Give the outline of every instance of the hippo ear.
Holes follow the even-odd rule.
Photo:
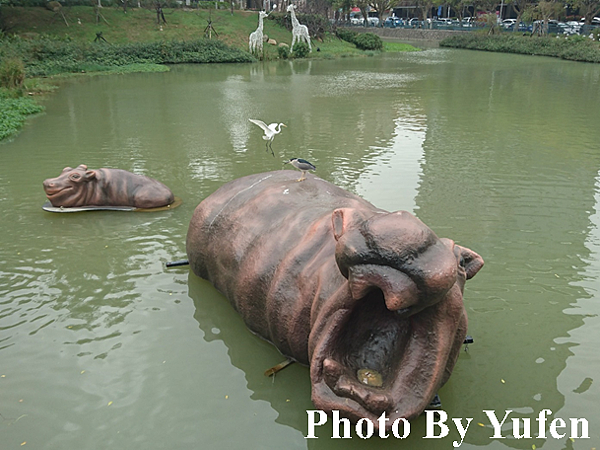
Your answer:
[[[479,270],[483,267],[484,263],[482,257],[475,252],[465,247],[457,246],[459,248],[461,257],[461,265],[465,268],[467,279],[470,279],[477,274]]]
[[[96,171],[92,170],[87,170],[85,174],[86,181],[88,181],[96,178]]]
[[[65,167],[62,171],[63,173],[69,171],[73,170],[72,168],[67,166],[68,167]]]
[[[334,236],[337,242],[347,231],[350,227],[355,227],[369,216],[366,216],[354,208],[338,208],[332,212],[332,227]]]
[[[349,225],[352,216],[353,216],[351,208],[339,208],[334,210],[332,214],[332,223],[333,233],[336,241],[345,233]]]
[[[87,165],[83,164],[81,164],[77,167],[78,169],[87,170],[88,166],[87,168]]]

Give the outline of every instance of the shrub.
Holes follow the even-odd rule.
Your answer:
[[[25,79],[25,68],[22,60],[15,58],[7,58],[0,63],[0,86],[10,89],[20,88],[22,86]]]
[[[359,33],[355,38],[354,42],[357,48],[364,50],[383,50],[383,42],[379,36],[375,34],[371,33]]]
[[[522,54],[557,57],[570,60],[590,62],[600,62],[600,45],[588,38],[559,38],[520,36],[509,35],[487,36],[475,33],[463,33],[463,34],[444,39],[440,43],[440,47],[448,47]]]
[[[373,33],[358,33],[355,31],[344,28],[337,28],[336,34],[339,38],[347,42],[353,43],[358,49],[363,50],[383,50],[383,42],[379,36]]]
[[[309,47],[307,46],[309,45],[304,42],[297,42],[294,46],[292,50],[295,58],[304,58],[308,56],[310,51]]]
[[[290,55],[289,47],[287,46],[280,45],[277,49],[278,53],[280,59],[288,59]]]
[[[353,43],[354,45],[356,37],[358,34],[357,32],[344,28],[338,28],[336,32],[337,37],[347,42]]]
[[[90,43],[76,43],[48,37],[42,37],[34,40],[16,39],[4,39],[0,48],[0,59],[9,58],[20,54],[25,65],[26,76],[46,76],[92,69],[111,68],[124,65],[144,63],[162,64],[173,63],[196,63],[251,62],[255,60],[249,53],[229,47],[221,41],[204,39],[189,41],[177,41],[134,43],[119,45],[106,45]]]

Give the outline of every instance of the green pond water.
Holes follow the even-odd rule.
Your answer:
[[[600,65],[566,62],[555,59],[439,49],[365,58],[242,65],[176,66],[168,73],[96,77],[67,81],[17,137],[0,145],[0,449],[356,449],[451,449],[460,436],[449,418],[449,436],[428,440],[425,416],[414,421],[407,439],[373,438],[332,439],[331,424],[317,428],[318,439],[307,439],[307,410],[312,409],[308,368],[295,364],[269,379],[262,373],[283,359],[273,346],[250,333],[224,297],[186,268],[165,269],[166,262],[185,258],[185,235],[196,204],[224,183],[248,174],[281,169],[283,160],[299,156],[318,166],[316,174],[388,210],[410,210],[436,232],[480,253],[487,264],[466,286],[465,301],[473,343],[460,356],[450,381],[441,389],[442,410],[454,418],[473,418],[460,449],[600,449]],[[42,181],[78,164],[119,168],[150,176],[166,183],[183,202],[177,209],[159,212],[94,212],[67,214],[45,212]],[[538,438],[537,416],[543,408],[553,411],[548,419],[586,418],[591,438],[571,440],[569,427],[558,430],[566,436]],[[261,130],[249,122],[249,117],[289,125],[273,142],[275,157],[266,152]],[[506,410],[512,410],[498,438],[484,410],[494,410],[501,420]],[[531,438],[514,439],[511,418],[518,418],[522,434],[526,418],[531,420]]]

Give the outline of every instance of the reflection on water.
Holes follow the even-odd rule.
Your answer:
[[[331,61],[277,62],[261,65],[176,66],[170,73],[114,76],[70,81],[47,103],[46,113],[38,117],[12,142],[1,144],[0,187],[0,362],[0,434],[5,448],[30,447],[50,449],[115,448],[193,448],[204,442],[212,448],[398,448],[447,449],[459,436],[455,429],[445,439],[426,439],[424,418],[414,421],[409,439],[331,440],[331,426],[320,428],[318,440],[306,440],[306,410],[311,408],[308,369],[295,364],[270,379],[262,373],[283,359],[276,349],[249,332],[221,294],[183,268],[166,270],[163,263],[184,257],[187,226],[195,205],[224,183],[239,176],[281,168],[283,160],[301,156],[317,165],[317,175],[358,194],[384,209],[413,211],[440,236],[449,237],[483,255],[487,266],[467,285],[465,297],[474,344],[460,356],[452,378],[440,393],[444,409],[451,417],[474,418],[461,448],[582,449],[600,445],[598,433],[590,441],[490,439],[493,433],[482,409],[513,410],[512,417],[535,418],[543,407],[553,410],[553,417],[586,417],[592,431],[600,428],[597,343],[599,339],[600,233],[600,188],[597,115],[599,66],[540,58],[434,49],[425,52]],[[42,180],[83,162],[91,168],[116,167],[151,176],[167,184],[184,203],[177,209],[153,213],[104,212],[61,214],[43,212]],[[275,157],[266,152],[261,130],[247,118],[288,124],[273,142]],[[502,431],[510,437],[512,424]]]

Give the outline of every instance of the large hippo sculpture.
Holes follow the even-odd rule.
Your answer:
[[[86,165],[82,164],[75,168],[65,167],[59,177],[44,180],[43,185],[47,198],[54,207],[109,206],[130,206],[138,208],[154,208],[169,205],[174,202],[174,195],[165,185],[154,179],[119,169],[111,169],[103,168],[89,171]]]
[[[447,239],[442,239],[413,215],[404,211],[390,213],[375,207],[368,202],[312,175],[299,184],[293,171],[277,171],[244,177],[226,184],[199,204],[192,217],[186,243],[189,262],[194,273],[208,280],[229,299],[251,330],[271,342],[285,355],[309,366],[312,385],[312,399],[316,407],[326,411],[339,410],[341,415],[354,420],[365,417],[374,422],[385,412],[388,426],[398,418],[413,419],[425,409],[451,374],[466,335],[467,318],[462,295],[465,281],[475,275],[484,264],[478,254]]]

